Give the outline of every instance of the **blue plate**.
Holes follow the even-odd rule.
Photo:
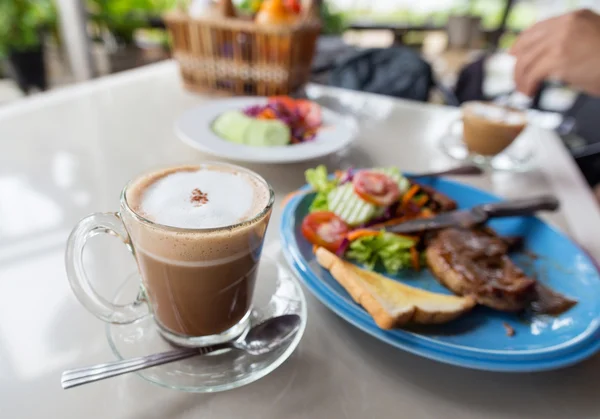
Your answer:
[[[564,314],[555,317],[535,315],[523,316],[495,311],[484,307],[477,307],[470,313],[446,325],[422,327],[418,329],[386,331],[378,328],[372,319],[349,295],[326,270],[318,265],[312,252],[312,246],[302,236],[300,226],[313,199],[313,194],[298,194],[287,204],[282,215],[281,232],[284,253],[289,263],[312,293],[323,303],[341,317],[358,328],[389,344],[419,355],[447,363],[476,369],[500,371],[532,371],[553,369],[573,364],[586,358],[600,350],[600,275],[597,267],[586,253],[562,233],[535,217],[506,218],[490,222],[490,226],[503,235],[518,235],[524,237],[527,249],[539,256],[535,259],[516,256],[515,262],[555,290],[577,300],[578,304]],[[469,208],[478,204],[500,201],[498,197],[471,187],[441,178],[423,182],[456,200],[460,208]],[[409,285],[441,293],[449,293],[428,271],[416,272],[408,271],[392,277]],[[515,331],[515,336],[509,337],[505,334],[504,323],[508,323]]]

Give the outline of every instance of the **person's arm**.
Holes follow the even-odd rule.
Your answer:
[[[574,88],[592,95],[600,95],[600,15],[588,10],[581,10],[537,23],[520,35],[510,52],[516,57],[515,80],[517,90],[532,97],[539,86],[545,79],[557,79]]]

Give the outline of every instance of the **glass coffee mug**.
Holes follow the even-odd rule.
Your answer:
[[[468,161],[486,168],[491,168],[499,170],[520,171],[528,169],[533,152],[532,145],[526,138],[519,139],[521,133],[528,124],[528,116],[524,111],[506,107],[490,102],[483,102],[473,101],[462,103],[461,108],[461,118],[453,121],[450,125],[448,131],[441,139],[441,147],[449,156],[461,161]]]
[[[122,191],[119,213],[95,213],[80,221],[69,237],[66,254],[66,265],[69,282],[79,301],[92,313],[104,321],[116,324],[131,323],[147,315],[149,308],[160,333],[167,339],[181,346],[203,346],[225,342],[240,335],[248,328],[255,282],[260,255],[274,200],[273,190],[262,177],[244,168],[222,163],[208,163],[198,166],[189,166],[167,169],[142,176],[130,182]],[[213,228],[186,228],[163,225],[153,221],[137,208],[145,190],[158,180],[179,172],[192,172],[206,170],[242,176],[250,182],[255,213],[230,225]],[[88,238],[100,233],[107,233],[119,237],[129,248],[135,257],[142,282],[143,297],[128,305],[115,305],[97,294],[91,285],[83,265],[83,250]]]
[[[486,158],[492,158],[500,153],[510,146],[523,130],[527,123],[527,118],[524,111],[507,108],[491,103],[474,101],[462,104],[463,135],[463,139],[468,150],[474,155]]]

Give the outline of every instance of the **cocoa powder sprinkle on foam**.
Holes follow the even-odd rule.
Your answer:
[[[202,192],[200,189],[196,188],[192,191],[190,200],[190,202],[196,206],[201,206],[207,203],[208,202],[208,198],[207,193]]]

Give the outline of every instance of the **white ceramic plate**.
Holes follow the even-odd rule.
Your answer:
[[[329,109],[322,108],[323,127],[317,134],[316,138],[312,141],[300,144],[272,147],[255,147],[237,144],[224,140],[212,131],[212,125],[215,119],[224,112],[231,110],[241,110],[253,105],[266,104],[268,99],[259,97],[242,97],[237,98],[213,100],[201,106],[188,110],[176,121],[175,126],[176,133],[183,142],[203,152],[220,157],[238,161],[260,163],[289,163],[309,160],[325,156],[344,148],[354,140],[357,130],[357,124],[353,118],[339,114]]]

